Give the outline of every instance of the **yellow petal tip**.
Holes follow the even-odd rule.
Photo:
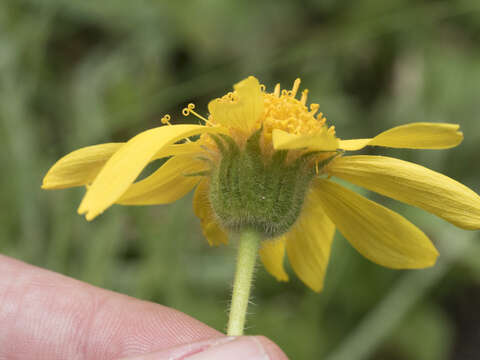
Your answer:
[[[92,213],[88,213],[85,215],[85,219],[88,221],[92,221],[97,215],[96,215]]]
[[[99,215],[99,213],[96,213],[92,211],[87,209],[79,208],[77,211],[78,214],[80,215],[84,215],[86,220],[88,221],[92,221],[93,219]]]
[[[289,280],[289,276],[286,274],[284,274],[280,276],[276,276],[274,275],[277,281],[282,282],[288,282]]]
[[[48,179],[46,175],[43,180],[41,185],[41,189],[46,190],[50,190],[60,188],[62,187],[58,186],[58,183],[53,182]]]
[[[321,293],[323,289],[323,284],[317,285],[312,285],[307,284],[308,287],[313,291],[317,293]]]

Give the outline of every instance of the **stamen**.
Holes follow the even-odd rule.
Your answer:
[[[211,125],[212,125],[210,121],[196,112],[194,111],[195,105],[192,103],[190,103],[186,108],[182,109],[182,113],[184,116],[188,116],[191,114],[192,114],[198,118]]]
[[[171,125],[170,120],[171,120],[171,116],[168,114],[167,114],[161,118],[161,123],[165,125]]]
[[[299,88],[301,81],[300,77],[299,79],[298,77],[294,82],[293,86],[291,91],[292,97],[295,97]]]
[[[273,95],[277,97],[281,96],[280,95],[280,85],[281,84],[277,83],[274,89]]]
[[[171,122],[170,124],[171,116],[168,114],[167,114],[161,118],[161,122],[162,124],[172,126]],[[191,142],[190,139],[186,138],[185,139],[186,142]]]
[[[302,95],[300,101],[303,104],[301,105],[306,105],[308,94],[308,89],[306,89],[302,91]]]
[[[266,86],[264,84],[260,84],[260,89],[263,93],[266,89]]]
[[[318,110],[320,106],[318,105],[320,104],[313,103],[311,104],[310,105],[310,112],[313,117]]]

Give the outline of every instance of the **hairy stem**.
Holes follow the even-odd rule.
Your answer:
[[[259,234],[250,230],[246,230],[240,235],[237,253],[237,260],[229,318],[227,331],[227,335],[234,336],[238,336],[243,335],[251,287],[258,249],[261,238]]]

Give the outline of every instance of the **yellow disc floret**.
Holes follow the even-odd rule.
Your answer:
[[[319,133],[328,132],[334,136],[335,132],[333,127],[327,128],[326,123],[326,119],[321,112],[317,114],[319,108],[318,104],[313,103],[308,107],[306,105],[308,90],[303,91],[299,101],[296,97],[300,83],[300,79],[296,79],[291,90],[284,90],[280,91],[280,86],[278,83],[273,93],[264,93],[264,115],[262,119],[264,140],[271,143],[272,135],[272,130],[277,129],[282,130],[288,133],[298,135],[313,135]]]
[[[183,115],[193,114],[205,122],[207,126],[222,126],[241,148],[247,139],[258,129],[262,129],[261,145],[264,152],[270,154],[276,149],[296,149],[307,148],[314,151],[323,150],[335,150],[337,143],[334,127],[328,127],[323,113],[318,111],[320,106],[314,102],[307,107],[307,100],[308,90],[302,91],[300,98],[296,98],[300,84],[300,79],[296,79],[291,90],[281,90],[278,83],[272,93],[265,92],[265,86],[259,83],[257,79],[252,76],[234,85],[234,91],[214,100],[209,103],[210,114],[208,120],[193,111],[193,103],[183,110]],[[207,144],[212,142],[202,138]]]

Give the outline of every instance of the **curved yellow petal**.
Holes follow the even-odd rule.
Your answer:
[[[289,261],[294,271],[301,280],[314,291],[319,292],[323,289],[325,275],[330,255],[331,246],[335,230],[335,226],[326,213],[322,206],[318,201],[316,193],[312,190],[306,200],[300,217],[290,232],[287,233],[287,243],[286,247]]]
[[[124,205],[151,205],[171,203],[186,195],[201,179],[197,176],[184,176],[208,169],[205,162],[195,159],[190,156],[180,155],[167,160],[162,166],[149,176],[142,180],[132,184],[116,203]]]
[[[124,143],[110,143],[102,144],[81,148],[66,155],[57,161],[49,170],[43,180],[42,189],[60,189],[79,186],[83,186],[91,183],[99,173],[101,169],[109,159]],[[192,142],[190,143],[176,144],[167,146],[154,155],[153,160],[175,155],[193,154],[202,151],[201,145]]]
[[[193,209],[195,214],[200,220],[203,234],[211,246],[217,246],[221,244],[228,244],[228,239],[227,234],[223,231],[216,221],[213,211],[211,207],[208,195],[209,189],[209,181],[206,179],[200,182],[195,191],[193,199]]]
[[[335,151],[338,147],[339,143],[337,138],[326,130],[317,134],[311,134],[303,135],[291,134],[279,129],[274,129],[272,132],[272,137],[273,145],[276,150],[282,150],[306,148],[313,151]]]
[[[208,104],[208,108],[211,115],[215,120],[215,122],[227,127],[233,127],[249,131],[253,129],[257,122],[264,112],[264,105],[263,94],[258,79],[251,76],[234,85],[235,92],[232,98],[220,98],[213,100]]]
[[[145,131],[135,136],[122,146],[107,162],[101,170],[89,188],[80,205],[78,212],[86,215],[87,220],[90,220],[97,216],[119,199],[134,181],[146,165],[150,162],[154,155],[165,147],[183,138],[207,132],[218,132],[216,128],[198,125],[173,125],[171,126],[164,126]]]
[[[286,236],[281,237],[276,239],[268,240],[264,240],[259,251],[260,258],[267,271],[272,275],[279,281],[288,281],[289,277],[284,268],[284,259],[286,243]]]
[[[327,180],[319,179],[315,181],[314,190],[317,199],[323,207],[328,216],[353,247],[369,260],[384,266],[397,269],[408,268],[422,268],[434,265],[438,252],[425,234],[402,216],[335,183]]]
[[[180,155],[191,155],[196,154],[203,151],[202,147],[196,142],[187,142],[185,143],[169,145],[165,147],[156,153],[152,159],[152,160],[159,159],[171,156]]]
[[[59,189],[85,185],[93,181],[105,163],[124,143],[106,143],[97,145],[85,147],[72,152],[59,159],[49,170],[43,180],[42,189]]]
[[[433,123],[419,122],[398,126],[383,132],[373,138],[369,139],[340,140],[339,148],[346,150],[359,150],[367,146],[380,146],[394,148],[425,149],[444,149],[454,147],[461,143],[463,139],[463,133],[459,130],[459,125],[455,124],[441,123]]]
[[[434,214],[446,220],[459,227],[466,229],[480,229],[480,196],[464,185],[444,175],[416,164],[392,158],[379,156],[348,156],[334,159],[327,168],[328,173],[381,194],[421,208]]]

